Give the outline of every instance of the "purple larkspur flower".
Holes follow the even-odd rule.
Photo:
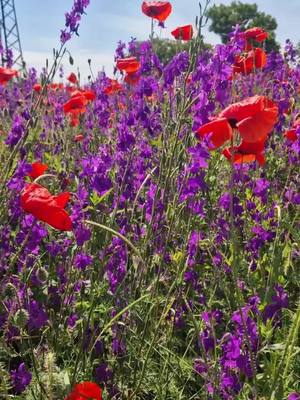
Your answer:
[[[81,270],[85,270],[86,268],[87,267],[91,265],[93,261],[93,258],[89,255],[86,254],[82,252],[76,255],[75,260],[74,262],[77,269]]]
[[[39,329],[46,325],[48,321],[48,316],[43,306],[40,304],[35,300],[30,300],[28,308],[27,306],[27,310],[29,313],[29,324],[28,322],[29,329]]]
[[[288,299],[288,295],[284,290],[282,286],[276,284],[275,289],[275,293],[272,297],[272,302],[269,304],[267,304],[263,312],[263,319],[265,323],[268,319],[276,318],[276,319],[280,317],[280,312],[283,308],[287,308],[289,303]]]
[[[72,8],[70,12],[65,13],[65,23],[66,29],[62,30],[61,33],[60,40],[61,38],[61,43],[64,44],[71,39],[71,38],[74,33],[78,35],[79,24],[82,16],[83,15],[90,2],[90,0],[74,0],[74,3]]]
[[[16,392],[20,394],[20,393],[24,392],[26,388],[30,383],[32,378],[32,374],[27,370],[24,362],[20,364],[16,370],[12,370],[10,374],[13,386]]]
[[[290,393],[288,396],[287,400],[300,400],[300,393],[298,392],[292,392],[294,393]]]
[[[106,363],[102,363],[98,365],[95,370],[95,378],[97,383],[101,384],[106,383],[112,379],[113,375],[113,371],[110,369]]]

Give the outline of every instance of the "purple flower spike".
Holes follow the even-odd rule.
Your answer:
[[[26,387],[30,384],[32,378],[32,374],[27,370],[24,363],[21,363],[17,369],[11,371],[11,378],[14,388],[17,393],[21,393],[25,391]]]

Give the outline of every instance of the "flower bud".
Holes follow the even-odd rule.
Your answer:
[[[11,299],[15,297],[16,295],[16,290],[15,286],[12,283],[8,282],[4,290],[4,295],[9,299]]]
[[[17,328],[22,329],[26,326],[29,320],[29,313],[24,309],[19,309],[15,314],[13,317],[13,323]]]
[[[36,277],[37,275],[38,280],[42,283],[46,282],[48,278],[48,271],[44,268],[42,267],[38,269],[37,272]]]

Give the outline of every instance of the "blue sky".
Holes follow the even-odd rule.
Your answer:
[[[107,72],[111,74],[113,62],[113,56],[117,41],[121,39],[125,41],[133,37],[144,40],[148,37],[150,29],[150,20],[140,12],[142,0],[90,0],[90,5],[87,11],[87,16],[83,17],[79,32],[81,37],[74,37],[68,46],[76,64],[73,67],[69,67],[67,57],[64,63],[66,71],[80,69],[83,79],[89,74],[87,60],[91,58],[94,71],[104,68]],[[22,45],[25,59],[28,65],[37,67],[39,70],[45,63],[46,58],[51,59],[52,49],[59,47],[59,38],[60,30],[64,25],[64,13],[72,8],[73,0],[15,0]],[[299,21],[300,9],[300,0],[248,0],[244,3],[257,3],[260,11],[264,11],[274,16],[278,23],[277,38],[282,44],[287,37],[298,43],[300,39]],[[170,37],[169,33],[174,27],[194,22],[198,11],[198,0],[171,0],[173,7],[173,12],[166,22],[166,30],[156,30],[161,37]],[[218,43],[219,37],[205,29],[204,34],[207,42]],[[210,4],[230,4],[232,0],[212,0]]]

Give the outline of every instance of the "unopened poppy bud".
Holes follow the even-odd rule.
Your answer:
[[[13,318],[13,323],[17,328],[22,329],[26,326],[29,320],[29,313],[24,309],[19,309],[15,314]]]
[[[9,298],[10,299],[14,298],[16,295],[16,290],[15,286],[11,283],[8,283],[5,288],[4,293],[5,297]]]
[[[37,276],[38,280],[42,283],[46,282],[48,278],[48,271],[44,268],[42,267],[37,270]]]

